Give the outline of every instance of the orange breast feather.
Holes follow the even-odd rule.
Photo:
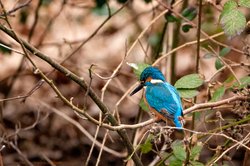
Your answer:
[[[157,120],[161,120],[160,119],[164,121],[167,121],[167,118],[165,117],[160,113],[153,108],[149,106],[149,105],[146,99],[145,94],[143,95],[144,101],[149,109],[151,113],[153,113],[157,118]]]

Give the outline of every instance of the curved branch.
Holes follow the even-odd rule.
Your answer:
[[[38,102],[45,107],[46,107],[64,119],[69,122],[74,126],[80,130],[87,138],[93,141],[97,147],[101,148],[101,146],[102,146],[100,142],[96,140],[94,142],[94,137],[82,126],[75,120],[68,116],[66,114],[51,106],[46,103],[39,100],[33,99],[37,102]],[[120,153],[114,150],[109,148],[109,147],[104,146],[103,149],[107,152],[115,156],[122,158],[126,157],[126,154],[124,153]]]
[[[207,103],[196,104],[193,106],[184,110],[183,113],[185,115],[197,110],[208,108],[212,108],[237,101],[250,101],[250,97],[246,96],[234,96],[229,98],[215,102],[211,102]],[[155,119],[150,119],[148,120],[137,124],[129,125],[125,124],[121,124],[118,126],[110,126],[106,124],[103,124],[102,126],[111,130],[115,130],[126,129],[132,129],[144,127],[155,122]]]
[[[17,6],[9,11],[6,12],[6,15],[10,15],[18,10],[19,10],[29,5],[32,0],[30,0]],[[0,13],[0,16],[5,16],[5,13]]]
[[[34,55],[45,61],[58,71],[62,73],[70,79],[86,90],[88,89],[88,86],[84,79],[84,78],[79,77],[75,74],[55,61],[53,60],[48,56],[44,54],[27,42],[17,36],[16,35],[13,31],[0,24],[0,29],[22,45]],[[110,113],[109,108],[104,104],[93,90],[92,88],[89,88],[89,95],[91,98],[96,104],[107,118],[108,121],[114,126],[118,126],[118,123],[114,116]],[[142,163],[139,158],[137,154],[133,152],[135,151],[132,144],[125,129],[121,129],[116,131],[118,132],[118,133],[122,139],[126,148],[128,149],[129,155],[133,153],[135,154],[132,157],[136,165],[142,165]]]
[[[233,96],[233,97],[222,100],[215,102],[210,102],[206,103],[196,104],[193,106],[189,108],[184,110],[183,113],[184,115],[192,112],[199,109],[210,108],[216,107],[221,105],[228,104],[235,101],[249,101],[250,99],[250,97],[244,96]]]

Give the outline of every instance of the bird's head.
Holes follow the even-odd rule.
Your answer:
[[[141,74],[140,77],[140,84],[131,92],[130,96],[131,96],[139,91],[145,86],[147,86],[148,83],[156,84],[155,83],[165,82],[165,78],[161,71],[158,68],[150,66],[146,68],[145,68]]]

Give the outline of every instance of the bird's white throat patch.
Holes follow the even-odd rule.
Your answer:
[[[153,84],[162,83],[164,83],[162,80],[158,79],[152,79],[149,81]]]

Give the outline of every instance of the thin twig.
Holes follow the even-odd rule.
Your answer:
[[[14,100],[23,99],[29,97],[29,95],[22,95],[20,96],[12,97],[1,99],[0,98],[0,102],[10,101]]]
[[[219,101],[206,103],[196,104],[193,106],[187,109],[183,110],[183,114],[185,115],[191,113],[191,112],[203,109],[210,108],[214,108],[225,104],[232,103],[236,101],[246,101],[250,100],[250,97],[244,96],[235,96],[222,100]],[[112,126],[114,127],[110,128],[111,130],[113,129],[115,130],[123,128],[130,129],[143,127],[147,125],[152,124],[154,121],[154,119],[149,119],[147,121],[132,125],[121,124],[118,126]]]
[[[92,82],[93,79],[92,74],[92,70],[91,70],[94,65],[92,63],[91,65],[88,71],[89,71],[89,78],[90,78],[88,87],[84,96],[84,109],[88,108],[86,107],[87,105],[87,97],[88,97]]]
[[[47,160],[47,163],[51,166],[56,166],[55,162],[54,164],[53,161],[48,158],[50,157],[48,157],[43,153],[41,153],[41,155],[46,162]]]
[[[97,73],[93,71],[91,72],[94,74],[99,78],[103,80],[108,80],[116,77],[117,75],[117,74],[112,77],[104,77]]]
[[[182,44],[184,45],[181,45],[178,47],[163,55],[155,61],[152,65],[154,66],[156,65],[161,61],[173,53],[185,47],[195,44],[197,44],[197,40],[189,42]],[[206,38],[200,39],[200,42],[204,42],[208,40],[210,40],[220,36],[224,35],[224,32],[220,32],[211,36],[209,36]]]
[[[39,17],[39,11],[42,5],[43,0],[39,0],[38,4],[35,10],[34,21],[29,32],[28,37],[28,42],[30,42],[36,27]]]
[[[111,11],[109,7],[108,3],[106,3],[108,7],[109,13],[108,17],[101,23],[102,24],[97,27],[99,28],[96,28],[94,32],[82,42],[79,46],[66,56],[66,58],[60,63],[62,64],[70,58],[76,53],[90,40],[96,35],[99,31],[110,19],[111,18],[122,10],[128,3],[128,1],[125,3],[124,3],[122,7],[121,7],[113,13],[111,13]]]
[[[24,3],[17,6],[9,11],[6,12],[6,15],[10,15],[18,10],[23,8],[29,5],[32,0],[28,0],[30,1],[27,1]],[[0,13],[0,17],[3,16],[5,16],[5,13],[1,14]]]
[[[10,142],[4,141],[4,142],[9,144],[19,155],[20,157],[21,155],[21,157],[26,164],[30,166],[34,166],[33,165],[22,152],[15,144],[12,143],[14,142]]]
[[[196,39],[195,41],[192,41],[184,44],[178,47],[177,47],[169,52],[163,55],[155,61],[152,65],[153,66],[155,66],[161,61],[173,53],[183,48],[197,43]],[[123,95],[116,103],[116,107],[118,107],[120,104],[128,95],[132,90],[133,89],[137,86],[138,83],[136,83],[132,85]],[[211,39],[211,38],[215,38],[220,36],[224,34],[224,32],[220,32],[220,33],[215,34],[207,38],[201,39],[200,42],[204,42]]]
[[[6,95],[7,97],[12,88],[19,74],[22,69],[22,68],[25,58],[26,55],[27,59],[31,59],[30,58],[25,49],[23,45],[21,45],[22,49],[23,49],[24,53],[25,56],[23,56],[18,68],[15,73],[12,79],[7,92]],[[8,19],[8,15],[5,9],[3,4],[2,3],[1,1],[1,6],[3,10],[5,18],[5,20],[11,31],[11,33],[12,31],[15,38],[16,36],[16,40],[20,43],[20,40],[14,32],[12,28]]]
[[[19,51],[5,45],[1,43],[0,42],[0,46],[1,46],[9,50],[19,54],[21,55],[25,55],[23,53]]]
[[[190,24],[195,28],[197,28],[197,25],[185,17],[181,14],[175,11],[166,5],[164,4],[160,4],[163,6],[167,9],[171,11],[179,17],[184,20]],[[209,39],[214,43],[224,47],[229,47],[229,46],[225,44],[215,40],[213,38]],[[238,53],[243,54],[244,52],[236,48],[234,48],[232,47],[231,49]],[[202,30],[200,30],[201,34],[205,35],[204,36],[209,38],[209,35],[205,32]]]
[[[48,56],[47,56],[23,40],[20,40],[14,32],[8,29],[2,25],[0,23],[0,29],[6,33],[25,47],[24,49],[26,52],[25,48],[26,48],[32,53],[36,56],[42,59],[48,63],[52,66],[57,70],[64,74],[73,81],[75,82],[86,90],[88,88],[87,84],[83,78],[79,77],[58,63],[53,60]],[[58,95],[62,95],[59,97],[69,106],[74,110],[85,116],[91,121],[96,124],[100,123],[94,119],[90,116],[84,111],[75,106],[63,96],[50,79],[39,70],[37,68],[37,73],[47,82]],[[94,91],[90,88],[89,95],[91,98],[105,115],[110,123],[114,126],[117,126],[118,124],[117,120],[111,115],[109,110],[107,106],[103,103]],[[134,149],[126,131],[127,130],[121,129],[123,130],[117,130],[118,133],[121,137],[123,139],[124,145],[128,150],[130,155],[134,150]],[[134,161],[137,165],[142,165],[142,164],[137,154],[134,154],[132,157]],[[34,65],[35,67],[35,64],[31,64]]]
[[[227,66],[224,66],[222,67],[215,72],[211,77],[205,80],[206,83],[208,83],[212,81],[218,74],[227,68]],[[227,64],[230,65],[231,69],[233,67],[244,67],[242,66],[250,67],[250,64],[242,63],[238,63],[234,64]]]
[[[94,142],[95,146],[101,148],[102,144],[93,137],[82,125],[78,122],[61,111],[57,109],[42,101],[38,100],[34,98],[31,98],[31,100],[34,100],[39,103],[43,106],[47,108],[55,113],[73,125],[78,129],[92,142]],[[105,151],[117,157],[121,158],[126,157],[126,153],[120,153],[109,148],[105,146],[103,147],[104,151]]]
[[[216,51],[210,46],[209,47],[212,51],[217,57],[230,71],[235,78],[236,80],[239,84],[240,86],[241,84],[241,82],[240,81],[233,70],[232,70],[231,66],[226,63],[222,57],[218,55]]]
[[[201,132],[192,130],[185,128],[182,129],[185,131],[187,131],[194,134],[199,135],[205,135],[218,136],[223,137],[227,139],[232,141],[233,142],[237,143],[238,145],[243,147],[247,149],[248,150],[250,150],[250,147],[249,147],[243,143],[241,142],[243,141],[238,141],[235,139],[223,133],[206,132]],[[166,126],[162,128],[169,129],[178,129],[178,127],[174,127]],[[191,139],[190,137],[189,139]]]
[[[248,138],[250,134],[249,132],[246,137],[241,141],[236,143],[223,152],[220,156],[215,159],[213,160],[215,161],[212,161],[207,165],[212,166],[213,165],[220,159],[228,152],[232,149],[236,147],[237,146],[241,145],[242,147],[243,144],[247,144],[243,142],[247,139],[245,138]]]
[[[98,166],[99,165],[101,160],[100,160],[102,155],[103,149],[105,145],[109,131],[110,130],[106,130],[106,132],[103,138],[102,145],[99,152],[96,163],[96,166]]]
[[[22,99],[22,102],[26,102],[24,101],[28,98],[26,97],[30,97],[35,91],[41,87],[44,81],[44,80],[38,82],[37,83],[27,94],[14,97],[7,98],[1,99],[0,98],[0,102],[8,101]]]
[[[53,61],[48,57],[44,55],[26,42],[20,39],[12,29],[7,17],[4,7],[1,0],[0,1],[1,5],[4,11],[7,24],[8,24],[11,29],[12,30],[9,30],[2,25],[0,24],[1,30],[5,29],[6,31],[5,32],[7,33],[20,43],[25,55],[35,69],[36,73],[40,75],[50,86],[56,93],[60,98],[63,101],[73,109],[75,108],[77,110],[81,112],[79,113],[85,113],[77,107],[73,106],[71,102],[66,99],[60,92],[51,80],[38,68],[34,62],[27,53],[26,48],[31,51],[34,55],[36,55],[40,54],[42,58],[46,61],[48,61],[57,66],[62,72],[63,70],[67,77],[68,76],[73,76],[78,79],[77,83],[83,86],[84,84],[85,89],[87,89],[87,85],[84,81],[83,79],[79,79],[78,77],[68,70],[57,63]],[[131,142],[130,141],[128,136],[126,130],[122,129],[124,130],[117,130],[118,134],[120,135],[124,142],[125,147],[129,150],[129,154],[133,154],[132,158],[137,165],[141,166],[143,165],[141,161],[136,153],[135,154],[132,152],[134,152],[134,149]],[[96,99],[96,103],[98,106],[102,105],[101,109],[103,112],[108,118],[107,118],[113,126],[114,125],[118,125],[118,124],[115,118],[110,114],[108,109],[104,104],[104,103],[100,101],[96,94],[95,94],[91,89],[89,93],[90,95],[95,102]],[[92,121],[96,121],[90,115],[88,118],[94,120]]]
[[[118,72],[122,66],[123,63],[126,57],[127,53],[127,49],[126,49],[124,58],[123,58],[121,62],[118,66],[114,71],[110,77],[112,78],[116,75],[117,75]],[[101,92],[101,100],[103,103],[104,99],[105,92],[109,83],[112,79],[109,79],[102,89],[101,90],[102,94]],[[102,143],[102,146],[104,146],[106,142],[107,136],[109,132],[109,130],[106,130]],[[96,165],[98,166],[99,164],[102,153],[102,149],[101,148],[97,159]],[[102,116],[100,113],[99,122],[102,123]],[[98,125],[96,133],[97,132],[99,132],[100,126],[99,127]],[[120,123],[119,120],[119,118],[117,118],[118,124]],[[115,112],[113,112],[112,114],[114,117]],[[105,116],[104,119],[106,118]]]
[[[189,108],[184,110],[183,113],[186,114],[193,112],[195,110],[197,110],[207,108],[211,108],[219,106],[226,104],[231,103],[235,101],[245,101],[250,100],[250,97],[244,96],[235,96],[222,100],[216,102],[212,102],[206,103],[196,104],[193,106]]]
[[[67,2],[67,0],[62,0],[60,8],[58,12],[53,16],[51,18],[46,26],[45,30],[40,34],[42,34],[41,37],[40,37],[38,42],[36,43],[39,43],[35,45],[38,47],[42,44],[42,43],[47,34],[47,33],[51,27],[53,23],[57,18],[63,10],[65,5]]]

